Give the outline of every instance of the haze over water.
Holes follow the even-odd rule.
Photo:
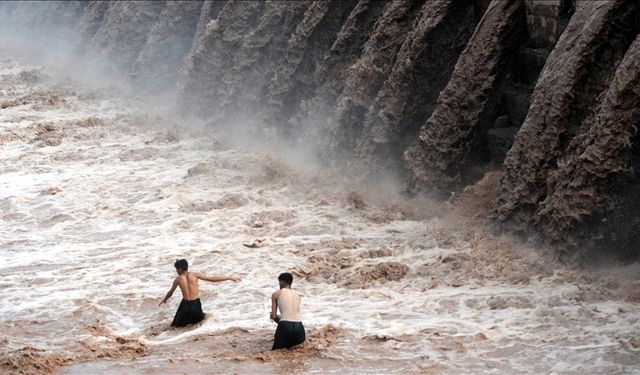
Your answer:
[[[261,132],[246,137],[266,137],[253,142],[226,138],[224,132],[147,110],[144,103],[114,88],[84,89],[44,69],[4,58],[0,62],[0,242],[3,258],[0,267],[0,348],[3,365],[8,366],[23,352],[36,353],[29,359],[58,358],[63,367],[51,366],[50,371],[119,373],[125,369],[146,373],[188,369],[217,372],[279,372],[281,362],[294,372],[389,373],[449,372],[454,373],[640,373],[640,309],[632,291],[637,289],[637,268],[619,268],[609,274],[575,271],[547,261],[530,249],[518,248],[507,240],[494,238],[447,215],[447,210],[425,199],[407,199],[396,193],[363,186],[322,168],[304,168],[303,155],[292,155]],[[274,324],[268,320],[271,293],[277,286],[276,275],[289,269],[295,276],[294,286],[302,293],[302,317],[310,338],[308,346],[295,352],[269,353]],[[174,279],[173,261],[185,257],[194,271],[242,277],[242,283],[201,284],[203,307],[208,316],[204,323],[185,330],[167,330],[180,299],[178,292],[165,307],[156,306]],[[176,358],[175,345],[185,349]]]

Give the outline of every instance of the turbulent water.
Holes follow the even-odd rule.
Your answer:
[[[505,238],[494,238],[460,215],[464,210],[435,204],[425,199],[409,200],[387,190],[362,186],[328,170],[305,168],[304,156],[287,154],[260,131],[235,140],[198,124],[143,109],[146,104],[109,87],[88,90],[45,70],[4,58],[0,63],[0,242],[3,256],[0,265],[0,365],[9,372],[112,373],[200,372],[417,373],[640,373],[640,300],[637,268],[582,272],[562,267]],[[200,285],[206,320],[193,328],[167,330],[180,298],[175,294],[166,307],[157,305],[174,278],[173,261],[185,256],[194,271],[242,277],[242,282]],[[302,317],[310,340],[303,348],[275,353],[269,351],[275,325],[268,320],[271,293],[277,287],[276,276],[287,269],[295,274],[294,287],[302,293]]]

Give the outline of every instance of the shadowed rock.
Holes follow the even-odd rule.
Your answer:
[[[314,79],[314,73],[325,54],[329,51],[346,19],[356,4],[356,0],[336,0],[332,1],[316,0],[305,12],[303,19],[297,26],[289,41],[284,62],[277,70],[269,83],[265,106],[270,112],[271,122],[286,123],[289,119],[299,108],[299,103],[312,97],[318,84]]]
[[[163,10],[165,5],[164,1],[124,1],[120,2],[110,2],[103,17],[102,22],[90,41],[92,49],[96,55],[94,60],[98,61],[101,56],[116,70],[128,70],[135,61],[146,42],[148,34]],[[111,68],[107,66],[107,71]]]
[[[633,198],[629,196],[637,194],[637,171],[631,169],[634,150],[638,145],[633,143],[633,138],[637,131],[635,127],[639,124],[640,106],[640,37],[636,37],[619,66],[600,106],[593,117],[584,124],[585,131],[572,139],[567,151],[558,163],[558,167],[550,173],[547,179],[547,197],[540,203],[536,216],[548,238],[563,242],[572,241],[577,230],[582,229],[591,232],[593,228],[580,228],[594,216],[611,210],[623,212],[624,220],[629,224],[639,217],[638,211],[629,210],[619,204],[629,200],[637,200],[637,195]],[[611,201],[611,186],[616,177],[625,177],[636,181],[627,188],[622,197],[616,197]],[[620,232],[618,236],[625,237],[633,230],[624,223],[615,223],[619,228],[607,226],[609,233]],[[593,232],[577,238],[588,239],[595,237]],[[626,206],[633,206],[633,202],[626,202]]]
[[[230,1],[225,4],[217,18],[207,24],[204,33],[198,45],[192,48],[192,52],[185,60],[178,85],[181,104],[184,109],[203,116],[210,116],[218,112],[226,94],[227,88],[222,79],[225,73],[233,68],[234,58],[242,45],[247,34],[251,32],[264,12],[265,3],[257,1]]]
[[[455,63],[474,30],[476,22],[471,1],[427,1],[423,6],[413,28],[408,34],[401,47],[390,75],[385,81],[365,119],[362,136],[359,140],[359,153],[362,158],[374,158],[374,164],[392,168],[401,167],[402,153],[409,143],[415,141],[420,125],[424,123],[432,111],[439,93],[448,82]]]
[[[538,81],[527,117],[503,164],[504,174],[495,208],[496,217],[505,227],[515,231],[525,230],[534,219],[538,206],[547,194],[547,178],[549,171],[555,168],[570,139],[579,131],[580,125],[601,92],[613,73],[612,59],[619,59],[614,52],[626,49],[625,29],[629,29],[633,21],[633,9],[629,0],[598,2],[581,2],[570,22],[548,59]]]
[[[424,1],[396,0],[388,4],[366,43],[359,59],[348,68],[344,88],[336,106],[334,115],[335,123],[331,131],[331,149],[338,154],[352,151],[360,135],[365,114],[375,99],[377,93],[390,73],[399,50],[419,11]]]
[[[482,137],[487,130],[487,123],[483,117],[491,115],[497,104],[497,93],[496,86],[509,58],[515,51],[526,34],[524,6],[522,1],[493,1],[485,13],[457,63],[449,82],[440,95],[435,109],[420,131],[420,139],[419,144],[409,149],[404,156],[417,184],[447,189],[469,181],[472,168],[479,159],[477,153]]]
[[[158,19],[149,32],[144,48],[138,57],[130,73],[131,79],[133,83],[147,90],[155,92],[171,88],[175,85],[180,67],[185,56],[188,52],[196,30],[203,3],[202,1],[168,1]]]

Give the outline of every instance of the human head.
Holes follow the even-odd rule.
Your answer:
[[[187,271],[188,269],[188,263],[186,259],[180,259],[175,261],[174,266],[175,267],[178,274],[180,274]]]
[[[288,273],[281,273],[278,277],[279,283],[281,288],[289,287],[292,285],[293,279],[293,278],[292,274],[287,272]]]

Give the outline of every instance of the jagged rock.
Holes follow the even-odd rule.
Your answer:
[[[430,115],[439,93],[448,81],[456,61],[476,26],[476,21],[471,1],[426,1],[423,6],[415,22],[401,46],[390,75],[386,79],[373,104],[369,109],[364,121],[362,136],[358,141],[358,152],[362,158],[375,158],[374,163],[389,166],[397,163],[402,160],[402,153],[408,144],[414,141],[420,126]]]
[[[149,32],[165,6],[164,1],[122,1],[120,2],[109,2],[100,26],[96,31],[91,40],[92,52],[96,54],[94,62],[98,62],[100,57],[106,57],[108,65],[103,67],[109,71],[114,68],[128,70],[134,62],[143,48]]]
[[[359,138],[366,113],[391,70],[398,52],[415,18],[418,14],[423,1],[401,0],[395,0],[387,4],[384,12],[376,24],[363,49],[362,54],[356,62],[348,68],[344,88],[336,106],[334,117],[336,122],[331,130],[331,149],[336,153],[351,151]]]
[[[320,95],[327,96],[334,99],[338,97],[344,86],[344,81],[346,77],[348,67],[360,56],[363,46],[368,39],[371,31],[381,15],[388,5],[387,1],[365,0],[359,0],[339,32],[331,48],[326,54],[317,68],[314,74],[317,82],[323,84],[320,90]]]
[[[331,0],[316,0],[305,12],[303,19],[297,26],[289,41],[284,62],[277,70],[269,83],[267,104],[273,112],[271,121],[279,121],[286,122],[299,108],[300,102],[313,97],[317,83],[314,79],[314,73],[323,57],[329,50],[336,39],[337,34],[356,4],[356,0]]]
[[[232,69],[235,56],[243,44],[245,36],[251,32],[264,12],[265,3],[260,1],[230,1],[225,3],[217,18],[207,23],[204,33],[197,46],[192,46],[192,51],[185,60],[178,86],[181,105],[185,110],[204,116],[211,116],[215,111],[220,109],[220,105],[227,91],[227,87],[222,79],[225,73]]]
[[[311,5],[311,1],[280,2],[276,1],[267,1],[262,15],[254,28],[247,34],[234,58],[233,66],[225,72],[222,80],[226,87],[226,92],[220,96],[220,105],[227,115],[226,117],[230,118],[241,112],[252,119],[261,118],[261,106],[263,99],[269,99],[266,94],[268,85],[275,77],[275,73],[285,60],[289,40],[296,27],[302,20],[305,10]]]
[[[633,9],[626,0],[602,2],[581,2],[575,14],[549,57],[537,84],[526,120],[504,162],[504,174],[495,208],[496,218],[512,231],[524,231],[533,222],[540,203],[549,193],[547,189],[547,178],[549,171],[554,169],[570,138],[576,133],[582,121],[613,72],[612,54],[603,52],[624,48],[626,42],[625,31],[633,23]]]
[[[131,70],[131,80],[138,86],[150,91],[155,92],[171,88],[176,84],[179,69],[186,54],[188,53],[195,34],[203,3],[202,1],[167,1],[165,6],[157,20],[148,33],[144,47]]]
[[[576,231],[577,227],[596,214],[601,214],[608,210],[624,211],[625,207],[609,207],[607,193],[612,180],[616,175],[631,175],[637,185],[637,177],[633,177],[633,173],[638,171],[630,170],[634,144],[632,138],[636,131],[634,125],[639,123],[640,105],[640,37],[636,37],[619,66],[602,102],[595,115],[588,123],[583,124],[586,131],[573,138],[564,156],[558,163],[558,167],[550,173],[547,179],[547,197],[540,203],[536,216],[548,238],[565,242],[576,238],[568,235]],[[628,224],[614,223],[623,226],[618,228],[608,228],[610,232],[619,232],[623,236],[634,231],[627,225],[639,216],[637,212],[629,212],[624,215]],[[624,195],[633,193],[636,188],[630,188]],[[594,234],[588,235],[579,238],[591,238]],[[590,233],[594,228],[587,228]],[[630,198],[637,201],[636,197]]]
[[[479,176],[470,176],[472,170],[479,158],[477,154],[482,137],[493,121],[488,124],[484,121],[484,117],[491,114],[498,102],[496,86],[507,62],[526,35],[523,3],[519,1],[493,1],[485,13],[468,44],[458,60],[450,81],[440,94],[436,108],[421,130],[419,144],[410,148],[405,154],[405,158],[415,180],[418,184],[448,189],[452,186],[459,186]]]
[[[188,56],[184,59],[190,62],[190,57],[194,54],[196,49],[200,46],[203,41],[207,26],[212,20],[216,20],[220,12],[224,6],[227,0],[205,0],[200,9],[200,13],[193,39],[190,43],[190,50]]]

